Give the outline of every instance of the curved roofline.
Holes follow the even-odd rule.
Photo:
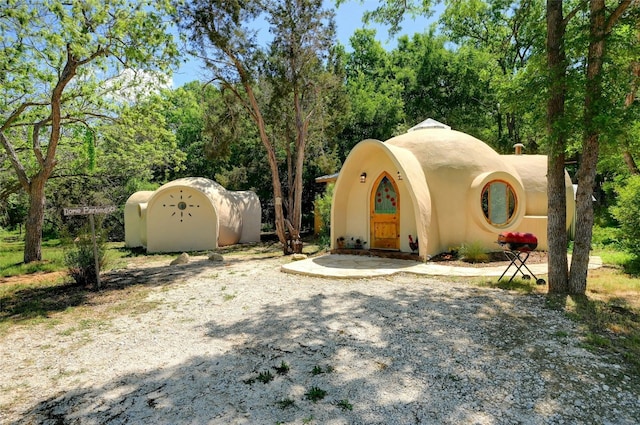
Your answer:
[[[365,139],[354,146],[343,164],[341,171],[335,184],[334,197],[342,193],[339,186],[352,183],[347,181],[347,173],[341,172],[346,168],[357,167],[357,164],[350,164],[369,148],[381,149],[396,167],[398,171],[402,176],[402,181],[408,186],[407,190],[413,205],[417,235],[422,242],[419,247],[419,255],[426,260],[429,239],[428,232],[431,222],[431,196],[423,170],[414,154],[409,150],[401,147],[390,145],[376,139]],[[333,223],[335,219],[334,201],[331,213]],[[335,240],[333,225],[331,239]]]

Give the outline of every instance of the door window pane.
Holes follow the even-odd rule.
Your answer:
[[[391,181],[385,176],[381,181],[376,191],[375,201],[375,205],[374,209],[375,213],[390,214],[395,214],[397,209],[397,195]]]

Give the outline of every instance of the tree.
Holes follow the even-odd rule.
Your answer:
[[[638,258],[640,258],[640,244],[637,243],[640,241],[640,176],[634,175],[626,180],[625,185],[617,188],[616,191],[618,196],[617,203],[611,209],[612,214],[620,224],[621,238],[626,248]]]
[[[363,22],[368,23],[371,21],[381,23],[385,23],[390,25],[389,32],[393,35],[397,34],[401,29],[402,22],[407,15],[411,17],[422,16],[430,16],[434,13],[430,8],[441,0],[387,0],[380,2],[374,10],[365,12],[363,16]],[[346,2],[348,0],[336,0],[336,6]],[[360,0],[361,3],[365,0]]]
[[[379,41],[375,40],[375,31],[368,29],[359,29],[350,37],[350,43],[353,51],[345,54],[345,71],[348,111],[346,115],[349,121],[340,135],[340,156],[344,159],[354,145],[362,140],[373,137],[382,140],[386,140],[394,135],[399,123],[404,123],[405,119],[403,108],[401,78],[395,74],[391,55],[384,50]]]
[[[393,65],[390,72],[402,86],[401,96],[404,105],[405,119],[409,127],[430,117],[448,124],[462,131],[466,131],[491,143],[496,141],[492,127],[496,101],[490,86],[490,78],[492,66],[487,55],[463,45],[453,51],[446,48],[446,39],[441,36],[435,36],[431,31],[420,34],[415,34],[410,38],[404,35],[398,39],[398,47],[391,53]]]
[[[616,24],[630,8],[640,8],[640,3],[635,0],[620,0],[608,15],[605,0],[589,0],[589,39],[586,70],[586,76],[584,106],[584,127],[582,149],[582,156],[578,172],[578,189],[576,195],[576,207],[577,213],[576,232],[567,292],[573,294],[584,294],[586,290],[586,282],[594,219],[594,213],[592,199],[598,160],[601,135],[606,132],[607,99],[604,95],[605,72],[604,67],[607,55],[608,41]]]
[[[547,229],[549,248],[548,283],[550,292],[566,292],[566,284],[568,277],[566,219],[565,173],[565,154],[567,143],[566,123],[564,118],[567,89],[567,63],[565,49],[565,38],[567,21],[564,16],[562,1],[548,0],[546,13],[547,29],[546,49],[549,80],[549,94],[547,104],[547,131],[548,135],[547,178],[548,208],[548,220]]]
[[[523,96],[524,85],[521,77],[527,67],[529,60],[542,42],[544,9],[542,0],[508,1],[459,0],[451,3],[444,11],[440,19],[443,31],[456,44],[485,54],[491,62],[482,68],[490,81],[494,97],[492,106],[475,103],[476,109],[490,106],[497,125],[497,150],[504,153],[512,151],[512,146],[516,143],[527,142],[528,152],[534,152],[540,135],[535,133],[527,140],[522,139],[528,132],[524,127],[537,128],[536,124],[527,121],[531,110],[530,96]]]
[[[327,59],[331,47],[334,43],[333,12],[323,9],[321,0],[267,0],[254,2],[246,1],[196,0],[179,8],[179,27],[191,32],[191,42],[204,59],[213,76],[211,82],[218,84],[222,91],[231,93],[254,121],[270,167],[274,201],[276,234],[288,253],[288,239],[299,239],[301,227],[304,158],[313,126],[322,114],[328,100],[328,94],[337,82],[326,73]],[[259,19],[265,19],[274,38],[266,43],[258,43],[256,30],[247,29]],[[271,114],[264,113],[271,106]],[[267,49],[261,44],[269,44]]]
[[[125,68],[132,69],[166,70],[177,54],[172,37],[166,33],[167,22],[163,19],[171,8],[167,1],[110,0],[39,1],[17,0],[3,3],[0,10],[0,77],[3,89],[0,93],[0,142],[4,148],[21,185],[29,197],[29,205],[25,241],[24,262],[41,260],[41,246],[45,201],[45,185],[57,166],[60,146],[77,140],[70,129],[73,125],[89,128],[100,119],[115,118],[109,107],[118,103],[109,95],[122,88],[111,79]]]

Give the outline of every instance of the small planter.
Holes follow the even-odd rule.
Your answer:
[[[359,239],[358,238],[355,242],[355,246],[354,244],[355,249],[364,249],[365,244],[366,246],[366,241],[362,241]]]

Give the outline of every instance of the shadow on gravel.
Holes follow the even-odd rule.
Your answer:
[[[638,393],[619,395],[625,391],[600,385],[600,381],[616,382],[618,371],[601,364],[572,342],[570,324],[556,312],[539,307],[543,300],[487,290],[460,287],[460,291],[440,291],[434,285],[408,284],[399,285],[388,279],[369,279],[367,285],[384,285],[393,289],[384,291],[338,289],[324,291],[325,280],[293,278],[287,282],[285,300],[264,302],[257,310],[235,313],[239,319],[226,326],[215,321],[208,322],[203,337],[210,340],[211,353],[231,342],[234,347],[217,355],[200,355],[174,367],[161,368],[147,373],[118,376],[103,386],[81,388],[38,402],[12,425],[37,423],[50,424],[126,424],[143,423],[166,424],[274,424],[278,423],[357,424],[501,424],[602,423],[630,424],[640,422],[640,413],[625,402],[637,401]],[[144,278],[132,272],[127,279],[118,274],[109,279],[114,286],[119,278],[147,285],[166,285],[173,279],[197,272],[199,266],[194,265],[169,274],[166,268],[145,271]],[[295,285],[311,285],[313,296],[296,296]],[[312,401],[309,395],[314,388],[327,392],[324,398]],[[237,285],[252,286],[251,277],[238,277]],[[260,295],[248,291],[232,301],[242,306],[242,297]],[[277,367],[287,364],[287,372],[279,375]],[[351,283],[340,281],[347,289]]]
[[[206,260],[201,260],[182,265],[172,266],[166,265],[144,268],[115,270],[101,274],[101,287],[100,291],[95,291],[89,286],[79,286],[71,283],[59,285],[20,289],[7,295],[0,297],[0,324],[4,322],[18,322],[39,317],[46,317],[55,312],[63,311],[70,307],[75,307],[91,303],[99,297],[108,296],[112,293],[136,286],[158,286],[171,285],[178,280],[182,281],[199,274],[204,270],[223,267],[223,264]]]

